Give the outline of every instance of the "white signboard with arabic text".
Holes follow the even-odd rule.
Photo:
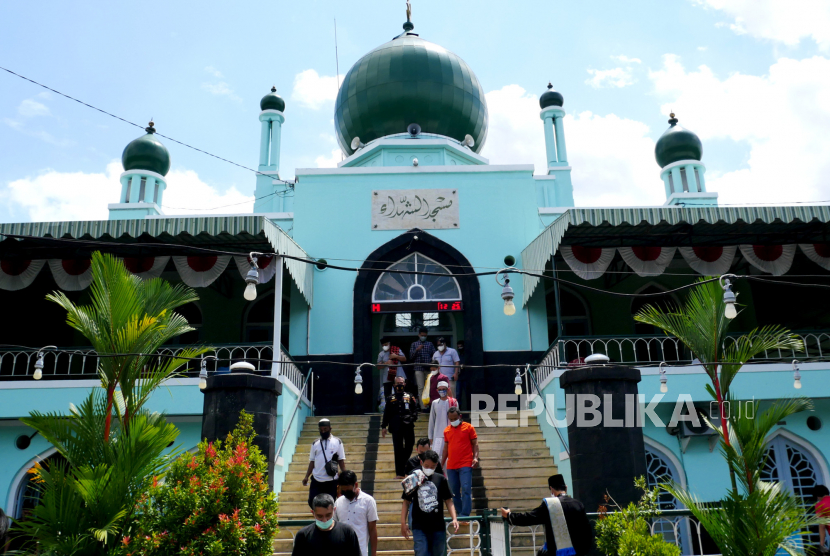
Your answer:
[[[372,202],[371,206],[372,214],[371,222],[372,230],[406,230],[414,228],[429,229],[456,229],[460,227],[457,189],[411,189],[409,190],[376,190],[372,192]]]

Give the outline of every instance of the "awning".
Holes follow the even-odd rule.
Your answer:
[[[307,253],[277,225],[264,216],[224,216],[208,217],[51,222],[9,223],[0,224],[0,233],[32,237],[21,240],[7,238],[0,242],[0,258],[53,259],[64,257],[68,251],[89,252],[100,249],[123,256],[133,256],[155,252],[166,255],[205,254],[196,248],[210,248],[247,254],[251,251],[274,252],[301,258],[309,258]],[[285,258],[284,263],[292,279],[311,307],[313,297],[313,265]],[[101,241],[103,245],[57,243],[44,238],[69,238]],[[155,248],[153,243],[183,245],[183,249]]]
[[[767,244],[806,244],[830,242],[830,206],[742,207],[660,207],[638,208],[571,208],[555,220],[522,251],[522,268],[542,271],[562,245],[578,245],[582,247],[633,247],[638,246],[683,247],[714,245]],[[523,275],[523,305],[527,304],[540,280],[536,277]]]

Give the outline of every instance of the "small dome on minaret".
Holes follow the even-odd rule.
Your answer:
[[[145,130],[147,134],[134,140],[127,145],[122,154],[122,163],[125,171],[134,170],[141,170],[150,171],[165,176],[169,171],[171,162],[169,153],[165,146],[156,138],[155,133],[154,122],[151,121]]]
[[[283,98],[276,93],[277,89],[273,85],[270,93],[265,95],[261,100],[260,103],[261,110],[276,110],[282,112],[285,110],[285,102]]]
[[[702,142],[696,134],[678,125],[678,120],[672,112],[668,121],[670,126],[657,141],[655,148],[655,158],[660,167],[664,167],[675,162],[683,160],[691,160],[700,161],[702,157]]]
[[[560,92],[553,90],[553,86],[550,82],[547,87],[548,90],[542,94],[539,101],[542,110],[551,106],[562,107],[564,102],[564,97]]]

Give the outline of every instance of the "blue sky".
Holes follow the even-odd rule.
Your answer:
[[[723,203],[816,201],[830,198],[830,2],[809,0],[526,1],[522,2],[413,0],[413,20],[420,35],[457,53],[473,68],[487,93],[492,127],[483,153],[494,163],[534,163],[541,172],[545,144],[536,100],[549,80],[565,95],[567,143],[573,169],[576,202],[582,206],[662,204],[664,196],[653,154],[653,143],[665,129],[668,110],[674,108],[682,124],[702,136],[709,188],[719,191]],[[153,116],[158,131],[252,168],[258,162],[259,100],[273,83],[286,100],[281,175],[291,179],[295,168],[332,164],[338,159],[331,118],[336,87],[333,19],[337,18],[340,70],[343,75],[360,56],[399,33],[406,14],[404,1],[390,0],[275,2],[53,2],[0,4],[0,65],[143,125]],[[0,222],[107,217],[106,204],[117,200],[120,153],[141,131],[0,71],[0,215]],[[167,141],[173,162],[165,202],[169,215],[230,204],[213,212],[249,212],[254,174]]]

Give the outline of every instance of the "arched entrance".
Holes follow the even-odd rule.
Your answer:
[[[483,360],[482,330],[479,282],[468,260],[449,244],[421,230],[414,229],[395,238],[371,253],[361,267],[355,282],[354,293],[354,357],[356,363],[373,362],[377,359],[378,341],[384,327],[406,344],[398,346],[408,355],[410,337],[414,339],[421,322],[441,335],[453,337],[446,339],[454,346],[458,340],[464,339],[468,365],[480,365]],[[373,410],[380,386],[373,380],[371,391],[365,390],[369,396],[364,396],[364,407],[355,409],[360,413]],[[402,275],[382,272],[395,269],[435,273],[472,274],[468,277]],[[453,311],[453,301],[461,302],[461,309]]]

